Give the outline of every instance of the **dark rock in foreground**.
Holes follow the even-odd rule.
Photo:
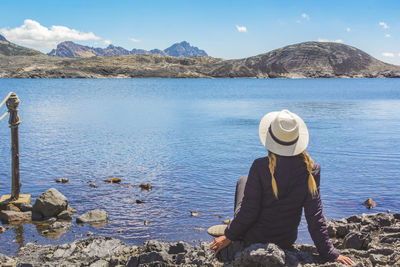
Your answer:
[[[311,245],[295,245],[292,250],[283,250],[274,244],[255,244],[236,254],[233,262],[223,262],[214,257],[214,252],[209,249],[209,243],[203,243],[193,246],[183,242],[167,242],[149,241],[140,246],[129,246],[117,239],[106,237],[91,237],[60,245],[37,245],[29,243],[19,251],[15,257],[8,257],[0,254],[0,260],[4,263],[10,262],[12,266],[24,266],[21,264],[32,264],[27,266],[129,266],[133,267],[140,266],[293,266],[302,267],[323,266],[327,267],[344,266],[336,262],[324,262],[318,255],[316,248]],[[353,216],[336,221],[329,222],[330,231],[335,245],[343,255],[349,256],[357,264],[354,266],[400,266],[400,214],[389,214],[379,213],[359,216]],[[336,236],[340,228],[340,237]]]

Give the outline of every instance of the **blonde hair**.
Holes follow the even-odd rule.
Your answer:
[[[313,162],[311,158],[305,150],[302,154],[305,163],[307,168],[308,174],[308,187],[309,191],[313,198],[317,196],[318,195],[318,191],[316,183],[314,178],[312,174],[313,164]],[[278,199],[278,189],[276,180],[274,176],[275,169],[276,165],[276,155],[273,153],[269,151],[268,154],[269,168],[271,176],[271,183],[273,191],[273,193],[276,199]]]

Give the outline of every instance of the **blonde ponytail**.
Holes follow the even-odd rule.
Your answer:
[[[312,174],[313,164],[313,162],[311,158],[305,150],[302,154],[304,159],[304,161],[306,164],[307,170],[309,174],[308,179],[308,188],[313,198],[317,196],[318,194],[317,186],[314,178]]]
[[[278,190],[276,180],[274,176],[274,173],[276,165],[276,158],[275,154],[269,151],[268,154],[269,168],[272,179],[271,182],[274,195],[277,200],[278,198]]]

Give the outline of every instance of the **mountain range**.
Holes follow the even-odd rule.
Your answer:
[[[48,56],[32,49],[22,47],[7,41],[4,37],[0,36],[0,78],[141,78],[154,77],[177,78],[282,78],[400,78],[400,66],[392,65],[378,60],[356,48],[345,44],[329,42],[306,42],[290,45],[262,54],[248,58],[227,60],[205,56],[199,56],[183,57],[196,53],[190,52],[184,47],[191,47],[187,42],[176,44],[158,53],[131,51],[127,54],[119,55],[113,55],[113,53],[127,53],[125,49],[113,46],[101,49],[79,46],[78,57],[71,55],[67,57]],[[72,53],[72,49],[67,51],[62,53]],[[69,46],[77,45],[69,42]]]
[[[63,57],[81,57],[104,56],[126,55],[145,54],[159,54],[163,56],[185,57],[200,56],[207,56],[207,53],[205,51],[198,48],[190,45],[188,42],[184,41],[174,44],[166,49],[164,50],[157,49],[153,49],[148,51],[143,49],[136,49],[128,50],[122,47],[111,45],[105,48],[95,48],[74,43],[70,41],[66,41],[57,45],[57,48],[46,54],[50,56]]]

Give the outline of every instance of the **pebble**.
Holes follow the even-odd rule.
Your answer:
[[[152,185],[149,183],[142,183],[141,185],[140,183],[140,188],[143,190],[151,190],[152,189]]]
[[[198,227],[193,228],[197,231],[204,231],[204,228]]]
[[[137,204],[141,204],[146,203],[144,201],[137,199],[136,202]]]
[[[86,235],[88,236],[92,236],[93,234],[94,233],[89,231]]]
[[[229,224],[231,220],[229,218],[228,220],[224,220],[223,223],[225,224]]]
[[[92,183],[91,182],[90,187],[97,188],[99,187],[94,183]]]
[[[370,209],[376,206],[376,203],[370,198],[368,199],[364,202],[364,203],[367,209]]]
[[[68,183],[69,179],[67,178],[59,178],[54,180],[58,183]]]
[[[145,226],[149,225],[149,221],[148,220],[144,220],[144,225],[147,225]]]
[[[2,226],[0,226],[0,233],[3,233],[6,229]]]
[[[111,178],[104,180],[105,182],[112,183],[120,183],[121,181],[121,179],[119,178]]]
[[[193,217],[197,217],[199,215],[198,212],[194,211],[190,211],[190,215]]]

